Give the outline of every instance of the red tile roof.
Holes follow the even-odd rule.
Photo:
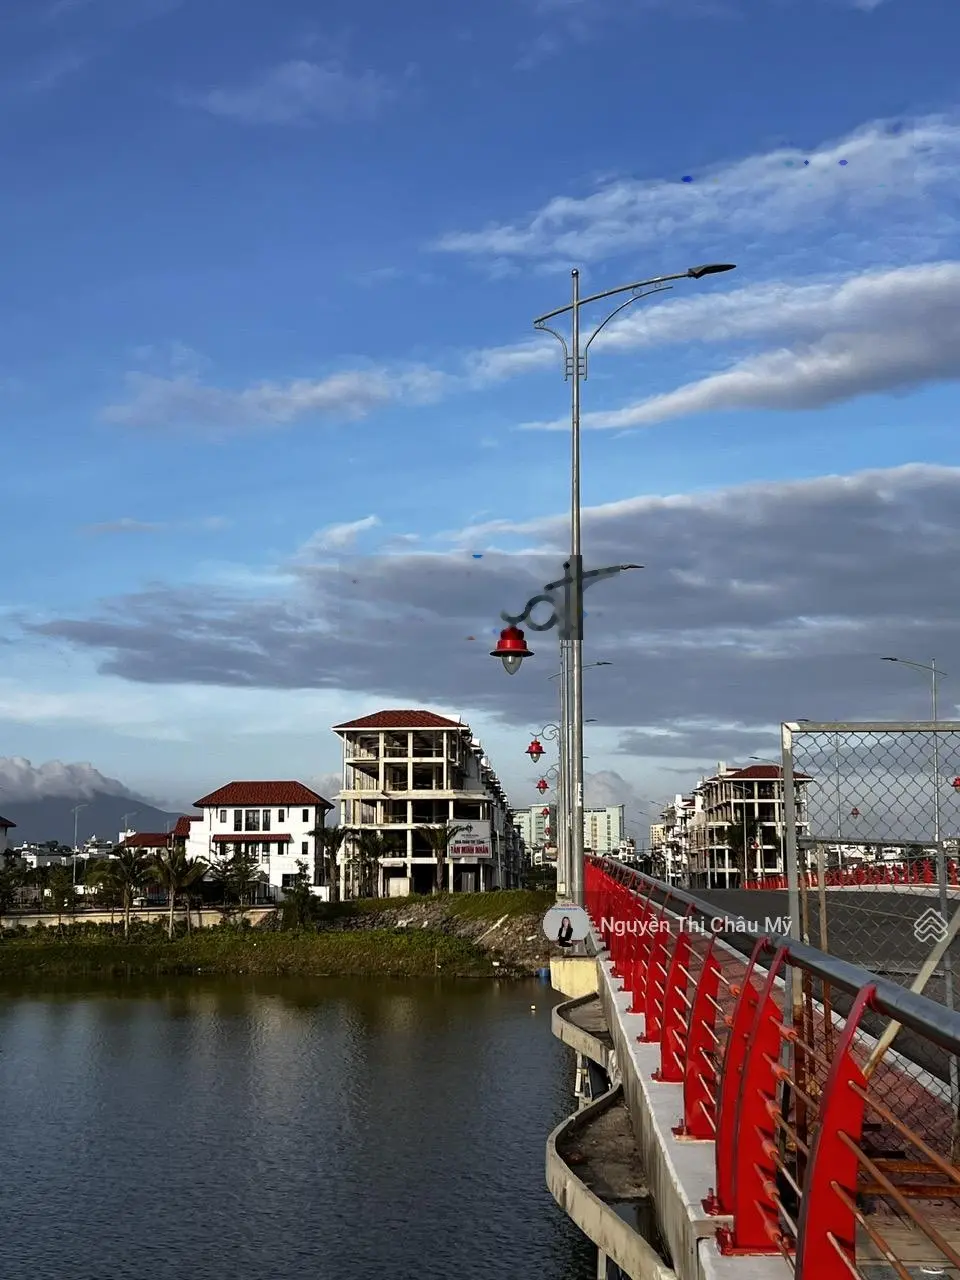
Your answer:
[[[202,820],[202,815],[190,815],[179,817],[172,833],[176,838],[187,838],[190,834],[190,823]]]
[[[170,841],[170,833],[157,833],[137,832],[123,840],[123,847],[132,849],[143,848],[168,848]]]
[[[782,778],[782,769],[780,765],[766,764],[754,764],[741,769],[732,770],[724,775],[714,775],[719,780],[729,779],[742,780],[776,780]],[[808,780],[808,775],[795,771],[794,778]]]
[[[334,806],[320,795],[297,781],[233,781],[195,802],[196,808],[242,806],[286,807],[297,806],[321,806],[331,810]]]
[[[4,818],[0,816],[0,828],[8,829],[12,829],[16,827],[16,824],[11,821]]]
[[[285,843],[292,840],[292,836],[288,833],[259,832],[253,833],[222,833],[214,834],[212,838],[215,844],[228,844],[257,841],[273,843],[278,842]]]
[[[334,726],[334,731],[364,729],[464,729],[468,726],[424,710],[386,710],[355,720]]]

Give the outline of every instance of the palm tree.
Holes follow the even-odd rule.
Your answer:
[[[151,871],[150,855],[132,849],[120,848],[115,857],[96,864],[89,870],[93,883],[112,890],[120,895],[124,914],[124,937],[129,938],[130,916],[134,896],[144,885]]]
[[[150,874],[167,890],[169,903],[168,935],[172,940],[174,929],[174,915],[177,898],[185,894],[209,869],[204,859],[188,857],[182,847],[171,847],[155,855],[150,866]],[[190,923],[188,902],[188,928]]]
[[[366,829],[357,833],[354,843],[354,857],[357,870],[358,897],[375,897],[373,881],[381,858],[394,854],[398,846],[398,833],[385,834],[375,829]]]
[[[423,836],[433,851],[436,860],[435,891],[439,893],[443,891],[448,850],[450,843],[459,832],[465,829],[465,825],[453,825],[445,820],[439,824],[417,827],[416,831]]]
[[[64,866],[60,865],[52,868],[49,876],[48,883],[52,904],[58,915],[58,931],[62,931],[62,925],[63,915],[65,910],[73,911],[75,906],[75,891],[70,870]]]
[[[330,902],[336,902],[338,895],[337,858],[347,833],[347,829],[335,824],[329,827],[320,825],[310,833],[317,841],[316,863],[314,873],[315,883],[319,884],[325,881],[330,888]]]

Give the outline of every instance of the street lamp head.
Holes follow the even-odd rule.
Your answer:
[[[535,737],[531,742],[526,751],[534,763],[537,764],[544,753],[540,741]]]
[[[497,645],[490,655],[501,659],[507,674],[513,675],[519,670],[522,660],[527,657],[532,657],[533,653],[527,647],[523,631],[514,626],[509,626],[501,631]]]
[[[695,279],[699,279],[705,276],[721,273],[736,269],[736,264],[706,264],[689,268],[687,272],[688,277]]]
[[[537,790],[542,795],[549,789],[549,785],[544,778],[541,778],[536,785]]]
[[[880,660],[893,662],[897,662],[900,660],[896,657],[884,657]]]

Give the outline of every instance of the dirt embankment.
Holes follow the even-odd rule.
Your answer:
[[[551,947],[542,929],[542,913],[505,914],[479,917],[464,914],[444,901],[427,900],[414,902],[405,901],[397,906],[387,906],[324,921],[320,929],[340,932],[386,930],[402,933],[426,932],[456,937],[473,944],[489,957],[492,962],[506,973],[533,974],[549,964],[550,956],[559,953],[559,948]],[[279,927],[279,920],[270,919],[263,922],[263,928],[272,930]]]

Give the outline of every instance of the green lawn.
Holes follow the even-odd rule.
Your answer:
[[[242,931],[211,929],[168,940],[155,929],[128,942],[110,932],[58,935],[56,930],[4,938],[0,945],[0,978],[122,973],[152,974],[196,972],[266,974],[284,973],[320,976],[376,976],[425,977],[441,972],[448,977],[478,977],[495,973],[488,956],[468,941],[423,929],[409,934],[377,929],[311,933]]]

